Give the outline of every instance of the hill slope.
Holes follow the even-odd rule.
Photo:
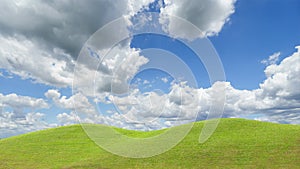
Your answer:
[[[83,131],[80,125],[75,125],[40,131],[10,138],[6,139],[0,140],[0,168],[103,168],[296,168],[300,166],[300,126],[276,124],[240,119],[222,119],[216,131],[213,135],[205,144],[198,144],[199,132],[203,126],[203,122],[197,122],[186,138],[175,147],[169,151],[160,155],[144,159],[133,159],[120,157],[109,153],[99,148],[94,142],[89,139]],[[120,130],[129,135],[140,137],[151,134],[140,132]]]

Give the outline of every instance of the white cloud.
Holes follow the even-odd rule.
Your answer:
[[[44,94],[47,98],[52,100],[55,105],[69,112],[70,113],[62,113],[57,115],[57,119],[62,125],[82,122],[86,122],[106,124],[129,129],[152,130],[181,124],[193,121],[198,114],[198,120],[202,120],[206,118],[210,110],[211,105],[216,104],[216,102],[222,102],[222,99],[218,99],[222,89],[226,89],[226,101],[224,104],[224,117],[254,117],[259,120],[286,123],[300,123],[300,117],[298,112],[300,108],[300,93],[298,85],[300,83],[298,78],[300,63],[300,59],[299,50],[292,55],[282,60],[278,65],[274,64],[267,67],[265,71],[267,78],[260,86],[260,88],[253,90],[240,90],[236,89],[228,82],[217,82],[207,89],[197,89],[189,87],[186,83],[182,82],[178,83],[171,83],[171,89],[169,93],[163,93],[151,92],[141,93],[138,89],[132,90],[125,96],[111,95],[107,95],[110,101],[106,103],[114,103],[121,112],[110,111],[108,114],[99,114],[94,104],[92,104],[89,98],[80,93],[77,93],[70,97],[62,96],[58,90],[49,90]],[[40,99],[10,95],[0,95],[1,100],[7,100],[1,104],[14,104],[11,100],[15,100],[17,105],[23,105],[23,107],[38,107],[42,108],[47,107],[47,103]],[[32,121],[27,114],[17,124],[26,124]],[[3,117],[12,116],[11,113],[2,114]],[[74,107],[79,112],[75,115]],[[5,122],[4,124],[8,126],[11,123]],[[17,125],[12,122],[11,126]]]
[[[57,100],[59,99],[61,95],[58,90],[50,89],[45,93],[45,96],[50,99]]]
[[[107,65],[111,73],[108,77],[109,77],[110,81],[107,82],[111,82],[110,87],[105,89],[103,88],[99,88],[98,86],[98,90],[103,91],[117,93],[122,93],[127,91],[128,89],[128,80],[132,78],[138,71],[142,65],[146,64],[149,60],[143,56],[140,56],[140,50],[135,49],[131,48],[125,48],[125,50],[121,48],[116,48],[111,54],[109,53],[102,63]],[[95,77],[98,79],[103,79],[103,74],[99,74],[100,75]],[[99,81],[100,82],[96,85],[99,85],[106,82],[103,81]]]
[[[229,116],[242,117],[246,117],[252,114],[256,114],[263,117],[261,118],[268,121],[288,123],[298,123],[300,116],[298,112],[300,107],[300,88],[299,86],[300,82],[299,78],[300,72],[300,49],[290,56],[285,58],[278,64],[273,64],[266,67],[265,72],[267,78],[264,82],[260,84],[260,88],[255,90],[240,90],[234,89],[229,83],[226,90],[227,98],[225,108],[225,114]]]
[[[79,121],[80,117],[75,113],[73,111],[70,113],[62,113],[57,115],[56,117],[59,123],[63,125],[67,125],[79,123]]]
[[[0,93],[0,99],[3,105],[7,106],[23,108],[47,108],[48,106],[48,104],[42,99],[38,98],[34,98],[26,96],[20,96],[13,93],[11,94],[4,95]]]
[[[35,98],[27,96],[22,96],[14,94],[10,94],[4,95],[0,93],[0,137],[6,137],[11,136],[17,134],[33,131],[56,126],[55,124],[49,124],[43,120],[44,114],[36,111],[40,109],[44,109],[49,107],[48,103],[46,103],[43,99],[39,98]],[[30,110],[30,112],[27,111]]]
[[[55,127],[58,125],[54,124],[50,124],[46,122],[43,120],[44,114],[42,113],[36,112],[32,112],[28,113],[22,118],[15,118],[13,112],[3,112],[1,113],[0,114],[0,138],[7,137],[14,135],[43,129],[48,128]]]
[[[161,14],[160,23],[165,25],[164,30],[176,38],[184,38],[192,40],[198,38],[198,37],[211,36],[218,34],[221,30],[224,24],[229,20],[229,16],[234,12],[234,6],[235,0],[200,0],[202,1],[194,0],[165,0],[166,7],[161,8]],[[201,30],[201,35],[196,31],[194,27],[182,23],[181,19],[175,17],[182,18],[190,22]]]
[[[128,0],[127,5],[127,10],[130,16],[132,16],[136,14],[138,12],[142,10],[140,9],[148,9],[148,5],[156,0],[138,0],[140,1],[132,0]]]
[[[91,57],[89,51],[84,51],[88,54],[83,54],[82,62],[85,62],[90,59],[95,59],[90,61],[92,63],[82,63],[81,61],[77,62],[77,63],[74,75],[73,88],[78,91],[87,96],[95,96],[100,99],[107,95],[107,93],[112,93],[119,94],[126,93],[128,89],[128,82],[138,71],[142,65],[146,64],[149,60],[143,56],[140,55],[140,49],[130,48],[129,43],[127,43],[122,45],[118,45],[111,49],[107,55],[101,57],[101,62],[98,60]]]
[[[173,125],[177,125],[192,121],[196,119],[197,114],[200,109],[199,102],[199,96],[201,93],[202,89],[192,89],[183,82],[179,84],[173,84],[171,92],[168,94],[164,94],[153,92],[142,93],[137,89],[130,91],[128,96],[123,96],[125,97],[109,95],[110,103],[114,103],[120,112],[111,111],[107,114],[99,114],[96,109],[95,106],[87,102],[83,104],[84,108],[81,110],[89,109],[95,112],[88,115],[83,113],[85,111],[77,112],[72,111],[69,113],[64,113],[57,115],[58,121],[62,124],[71,124],[81,122],[85,122],[105,124],[111,125],[123,128],[131,129],[150,130],[163,128],[168,126],[163,124],[160,120],[169,121]],[[54,90],[49,90],[45,95],[52,98],[57,98],[54,101],[57,106],[70,110],[72,106],[65,103],[70,103],[74,95],[67,99],[63,96],[59,98],[56,96],[61,96]],[[184,99],[180,100],[181,96]],[[82,101],[77,102],[82,104]]]
[[[60,87],[70,86],[72,83],[72,78],[73,74],[72,70],[74,65],[74,61],[72,60],[71,56],[63,53],[59,53],[59,50],[49,51],[45,51],[41,46],[36,44],[22,36],[9,37],[5,37],[0,35],[0,47],[1,45],[0,54],[0,68],[6,69],[7,71],[17,75],[24,79],[28,79],[30,78],[37,82]]]
[[[265,69],[265,73],[267,77],[267,78],[261,85],[260,83],[260,87],[263,91],[262,90],[262,95],[265,97],[269,97],[273,99],[276,98],[289,99],[294,100],[292,99],[300,100],[300,86],[299,88],[300,80],[299,78],[300,74],[300,51],[298,48],[298,51],[281,61],[281,63],[277,65],[273,64],[269,66]]]
[[[186,82],[175,83],[171,83],[171,89],[169,93],[158,93],[154,91],[143,93],[138,89],[131,90],[125,96],[113,95],[111,94],[107,95],[109,100],[107,103],[113,103],[120,112],[112,111],[107,115],[95,114],[91,117],[81,118],[81,121],[101,123],[129,129],[152,130],[187,123],[195,120],[198,114],[197,120],[202,120],[206,119],[212,105],[217,104],[222,105],[223,101],[219,94],[225,89],[226,97],[224,104],[224,110],[223,117],[239,117],[254,118],[260,120],[284,123],[292,123],[296,124],[300,122],[300,114],[299,116],[300,105],[299,76],[300,59],[299,50],[292,55],[284,59],[281,63],[268,66],[265,71],[267,78],[260,86],[260,88],[253,90],[242,90],[236,89],[228,82],[217,82],[209,88],[203,89],[197,89],[189,87]],[[68,116],[65,114],[60,116],[60,118],[64,117],[70,121],[74,120],[74,116]],[[59,95],[52,92],[53,97]]]
[[[268,57],[270,58],[266,59],[265,59],[261,61],[261,63],[267,65],[267,66],[270,65],[276,64],[278,62],[280,54],[282,53],[279,52],[277,52],[275,53]]]
[[[267,115],[260,117],[255,118],[255,120],[264,121],[279,123],[290,124],[300,124],[300,118],[299,113],[300,109],[298,108],[294,108],[296,109],[282,110],[271,110],[267,113],[266,113]]]
[[[63,2],[55,0],[50,2],[38,1],[25,1],[5,0],[0,2],[0,59],[0,67],[11,73],[15,74],[25,79],[33,79],[33,81],[56,87],[63,87],[72,86],[74,67],[78,53],[86,40],[97,30],[114,19],[124,16],[128,18],[132,16],[142,9],[147,7],[153,0],[134,1],[129,0],[113,2],[108,0],[97,1],[93,3],[87,2],[80,2],[74,3],[70,0],[67,0]],[[107,39],[114,39],[115,36],[122,36],[117,33],[111,34],[111,30],[107,30],[105,34],[107,35]],[[108,47],[104,42],[111,43],[103,40],[98,40],[101,44],[96,46],[101,50]],[[94,72],[86,70],[93,68],[87,63],[83,68],[86,73]],[[117,32],[121,34],[129,34],[128,30],[121,31],[116,26]],[[87,79],[82,77],[82,83]],[[130,24],[128,20],[125,24]]]
[[[45,94],[46,97],[53,100],[53,101],[55,105],[56,106],[63,109],[72,110],[76,110],[76,112],[81,113],[83,113],[90,116],[90,115],[94,115],[96,112],[95,108],[90,102],[88,98],[84,95],[80,93],[77,93],[73,95],[68,98],[65,96],[61,96],[61,95],[58,90],[49,89]]]
[[[174,119],[179,120],[176,122],[189,122],[187,120],[192,120],[194,116],[193,112],[199,113],[198,120],[202,120],[206,118],[211,106],[217,102],[222,102],[220,95],[221,90],[225,89],[226,93],[226,100],[224,103],[224,112],[223,117],[250,117],[260,116],[273,122],[292,123],[298,123],[300,118],[298,112],[300,108],[300,90],[299,86],[300,82],[298,77],[300,74],[300,50],[292,55],[284,59],[281,63],[268,66],[265,71],[267,78],[260,86],[260,88],[253,90],[242,90],[236,89],[228,82],[216,82],[212,87],[205,89],[194,89],[189,87],[184,84],[172,84],[171,93],[159,95],[154,92],[140,93],[140,90],[133,90],[128,96],[122,97],[111,97],[112,102],[117,106],[128,120],[127,122],[132,122],[144,124],[150,124],[159,121],[156,118],[165,120],[164,124],[159,123],[158,128],[175,125]]]
[[[47,1],[37,0],[20,1],[16,0],[2,0],[0,3],[0,26],[1,34],[10,36],[16,34],[26,35],[29,40],[42,44],[51,50],[54,48],[58,48],[62,49],[76,58],[79,51],[86,40],[97,30],[109,22],[122,16],[132,16],[145,7],[154,0],[147,0],[137,1],[129,0],[113,1],[109,0],[91,1],[86,2],[80,1],[75,3],[71,0],[60,1],[60,0]]]
[[[71,56],[58,49],[51,52],[44,51],[40,46],[22,37],[14,37],[6,38],[0,35],[0,46],[2,47],[0,50],[0,68],[3,68],[12,73],[18,75],[24,79],[32,79],[36,82],[52,86],[60,87],[74,86],[84,89],[85,94],[92,95],[94,87],[93,79],[95,79],[95,72],[102,81],[98,83],[97,90],[102,91],[111,91],[111,87],[119,86],[118,89],[127,90],[127,80],[131,78],[138,70],[138,68],[149,61],[144,57],[139,55],[140,51],[138,49],[130,48],[128,43],[123,46],[117,46],[111,50],[111,51],[105,58],[98,69],[92,64],[99,64],[98,60],[91,61],[91,63],[83,63],[77,62],[76,65],[77,70],[74,84],[73,82],[75,62]],[[93,58],[85,55],[86,59],[93,59]]]
[[[147,80],[144,80],[143,83],[144,84],[148,84],[151,83]]]
[[[167,83],[169,81],[168,78],[164,77],[160,79],[165,83]]]
[[[166,94],[161,94],[154,92],[156,91],[150,92],[142,93],[137,89],[131,91],[129,95],[124,97],[112,96],[110,98],[111,100],[120,111],[126,120],[127,123],[131,123],[142,124],[149,127],[156,123],[155,128],[161,128],[165,126],[160,122],[161,120],[177,122],[178,123],[181,121],[190,121],[195,120],[198,113],[200,109],[200,99],[202,89],[193,89],[188,86],[183,82],[177,84],[173,83],[170,93]]]

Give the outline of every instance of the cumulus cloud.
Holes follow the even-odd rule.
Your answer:
[[[66,112],[57,115],[56,117],[59,123],[63,125],[67,125],[79,123],[80,119],[78,115],[74,112],[73,111],[70,113],[64,113]]]
[[[55,101],[59,99],[61,95],[59,91],[57,90],[52,89],[48,90],[44,95],[46,96],[46,98],[50,99],[55,100]]]
[[[111,101],[118,109],[126,121],[128,123],[141,124],[148,127],[153,128],[153,126],[157,127],[153,129],[155,129],[165,127],[160,121],[171,121],[174,123],[179,123],[183,121],[191,121],[195,120],[198,113],[200,109],[200,99],[202,89],[195,89],[188,86],[185,82],[178,83],[180,84],[175,83],[173,84],[169,93],[165,94],[154,91],[150,92],[142,93],[137,89],[131,91],[129,95],[123,97],[121,96],[109,96]]]
[[[225,23],[229,20],[229,16],[234,12],[234,4],[236,0],[200,0],[202,1],[194,0],[165,0],[165,6],[161,8],[160,23],[164,25],[164,30],[170,34],[174,37],[179,38],[183,38],[192,40],[199,37],[212,36],[218,34],[221,30]],[[199,29],[201,33],[197,32],[195,28],[184,23],[180,18],[187,20]]]
[[[266,97],[275,98],[289,99],[294,100],[300,100],[300,86],[299,88],[300,81],[299,77],[300,73],[300,51],[298,46],[298,51],[294,53],[289,57],[286,58],[279,63],[281,64],[273,64],[269,66],[265,69],[265,73],[267,78],[261,85],[260,83],[260,87],[262,90],[262,95]]]
[[[235,88],[228,82],[215,82],[211,87],[202,89],[192,88],[185,82],[176,83],[172,81],[169,93],[159,93],[155,91],[142,93],[139,89],[132,89],[125,95],[115,95],[111,93],[107,95],[105,104],[113,104],[116,108],[106,115],[102,114],[96,113],[91,118],[84,118],[80,117],[81,121],[107,124],[129,129],[152,130],[182,124],[196,120],[204,120],[215,110],[211,110],[212,105],[218,104],[218,110],[223,110],[222,104],[224,107],[223,117],[237,117],[248,118],[255,117],[255,119],[260,120],[284,123],[291,123],[298,124],[300,118],[299,114],[300,104],[299,78],[297,78],[300,74],[299,70],[300,64],[300,51],[298,50],[292,55],[283,59],[280,63],[267,66],[265,70],[267,79],[260,84],[260,88],[253,90],[240,90]],[[74,120],[74,114],[63,114],[58,117],[61,119],[65,118],[69,121]],[[52,90],[48,95],[55,98],[61,96]],[[226,101],[219,96],[224,90],[226,95]]]
[[[30,97],[26,96],[20,96],[13,93],[13,94],[4,95],[0,93],[0,108],[4,109],[5,108],[9,108],[13,110],[13,117],[18,118],[22,118],[25,116],[23,112],[23,110],[27,108],[28,109],[35,110],[44,108],[48,108],[48,105],[43,99]]]
[[[92,116],[86,117],[88,116],[80,116],[83,115],[74,111],[70,111],[72,112],[64,112],[57,115],[56,117],[60,125],[66,125],[82,123],[88,123],[105,124],[120,127],[120,128],[125,127],[125,125],[122,121],[121,118],[116,118],[118,114],[114,114],[111,116],[103,116],[99,114],[95,114]]]
[[[92,115],[96,113],[96,111],[94,107],[90,102],[88,98],[84,95],[80,93],[77,93],[73,95],[68,98],[65,96],[61,96],[61,95],[58,90],[49,89],[45,94],[45,96],[53,101],[55,105],[56,106],[60,108],[70,110],[75,110],[79,112],[77,113],[83,113],[88,115]]]
[[[43,83],[49,85],[61,87],[69,86],[72,84],[72,80],[74,63],[70,55],[68,55],[57,49],[52,50],[54,51],[46,51],[39,45],[34,43],[23,36],[5,37],[0,34],[0,68],[3,68],[10,72],[19,76],[25,79],[32,79],[36,82]]]
[[[80,93],[76,93],[70,97],[62,96],[58,90],[48,90],[44,95],[49,99],[53,101],[54,105],[67,111],[57,115],[58,122],[63,125],[81,122],[106,124],[129,129],[152,130],[182,124],[196,120],[202,120],[206,119],[212,105],[223,101],[219,97],[220,92],[225,89],[226,99],[224,103],[224,110],[223,117],[256,117],[255,119],[260,120],[284,123],[298,123],[300,118],[299,113],[300,106],[299,97],[300,93],[298,85],[300,83],[298,78],[299,74],[300,60],[300,52],[296,51],[294,54],[282,60],[279,64],[268,65],[265,70],[266,76],[266,80],[260,84],[260,88],[253,90],[242,90],[236,89],[228,82],[216,82],[212,87],[203,89],[191,88],[184,82],[176,83],[172,81],[169,93],[158,93],[155,91],[143,93],[138,89],[131,90],[125,95],[116,95],[110,92],[106,97],[106,102],[99,101],[105,104],[114,104],[117,110],[109,110],[109,113],[100,114],[89,96],[86,96]],[[43,108],[47,107],[47,103],[40,99],[34,99],[27,97],[18,97],[11,95],[0,95],[1,99],[6,100],[2,105],[15,103],[8,100],[21,100],[26,103],[17,103],[17,105],[23,105],[23,107],[38,107]],[[74,110],[78,111],[76,114]]]
[[[54,49],[52,52],[43,50],[40,45],[36,44],[22,36],[19,36],[6,38],[0,35],[0,46],[2,47],[0,50],[0,68],[3,68],[14,74],[18,75],[24,79],[33,79],[34,82],[42,83],[50,86],[63,87],[72,86],[74,78],[74,69],[76,64],[77,71],[75,76],[74,86],[80,87],[81,89],[85,88],[86,94],[93,93],[91,90],[95,87],[88,85],[96,78],[100,78],[104,81],[99,82],[97,90],[104,91],[111,91],[111,85],[118,86],[125,86],[128,79],[132,77],[139,68],[139,67],[148,62],[147,58],[140,56],[140,52],[138,49],[130,48],[129,43],[123,45],[119,45],[113,48],[107,56],[101,62],[90,55],[92,54],[88,52],[84,57],[84,62],[75,62],[71,56],[58,49]],[[98,77],[94,77],[96,72]]]
[[[128,42],[122,45],[117,45],[110,50],[111,51],[104,56],[101,54],[100,61],[92,55],[99,52],[95,50],[84,48],[84,54],[81,55],[82,59],[77,63],[74,75],[73,84],[73,89],[77,90],[87,96],[95,96],[100,99],[109,93],[121,94],[127,92],[129,87],[128,82],[138,71],[142,65],[146,64],[150,60],[140,54],[140,49],[130,48],[130,43]]]
[[[21,96],[13,93],[11,94],[4,95],[0,93],[0,99],[2,103],[3,106],[9,106],[15,108],[47,108],[48,106],[48,105],[43,99],[39,98],[35,98],[27,96]]]
[[[27,1],[7,0],[0,1],[0,26],[1,34],[4,35],[11,36],[15,34],[26,35],[26,37],[36,43],[40,43],[51,50],[54,48],[58,48],[62,49],[74,57],[76,57],[83,44],[92,33],[109,22],[122,16],[128,15],[128,17],[133,15],[153,1],[153,0],[136,1],[130,0],[115,1],[107,0],[94,0],[86,2],[69,0],[63,1],[56,0],[47,2],[40,0],[36,1],[31,0]]]
[[[300,74],[300,49],[290,56],[284,59],[278,64],[273,64],[266,67],[265,71],[267,79],[260,84],[260,88],[253,90],[242,90],[236,89],[228,82],[217,82],[209,88],[203,89],[194,89],[182,84],[172,84],[170,93],[159,95],[154,92],[141,93],[137,90],[133,91],[130,96],[122,97],[115,97],[111,98],[113,103],[123,112],[125,117],[134,121],[139,121],[143,123],[152,121],[148,119],[162,118],[165,120],[164,125],[172,126],[173,117],[177,117],[177,121],[183,121],[187,119],[191,120],[195,117],[191,112],[198,112],[198,120],[203,120],[207,118],[207,115],[210,111],[210,106],[219,102],[222,104],[223,100],[219,96],[221,91],[225,89],[226,99],[224,103],[224,110],[223,117],[243,117],[260,116],[262,120],[285,123],[295,123],[299,122],[300,117],[298,112],[300,108],[300,90],[299,86],[300,82],[298,78]],[[179,110],[182,114],[180,116]]]
[[[44,100],[40,98],[35,98],[27,96],[22,96],[15,94],[10,94],[4,95],[0,93],[0,137],[7,137],[13,135],[46,128],[57,126],[54,124],[49,124],[43,120],[45,114],[38,112],[38,110],[47,108],[49,107],[48,103]],[[30,112],[27,111],[30,110]]]
[[[226,91],[227,97],[226,104],[225,113],[233,112],[232,116],[241,117],[248,117],[246,116],[252,114],[262,115],[262,118],[257,119],[272,121],[288,123],[294,123],[299,122],[299,118],[300,98],[300,88],[299,86],[300,82],[299,78],[300,72],[299,68],[300,66],[300,52],[299,47],[295,47],[299,49],[290,56],[285,58],[278,64],[272,64],[266,67],[265,72],[267,78],[260,84],[260,88],[253,90],[237,90],[230,86],[227,92]],[[232,107],[229,109],[227,108]]]
[[[109,73],[105,74],[105,73],[102,66],[102,71],[100,68],[98,72],[100,72],[96,75],[96,79],[99,79],[99,81],[96,81],[97,89],[98,91],[103,92],[111,92],[120,94],[126,92],[128,89],[128,80],[132,78],[138,71],[142,65],[146,64],[149,60],[143,56],[140,55],[140,50],[132,48],[122,48],[118,46],[118,47],[114,48],[111,53],[108,54],[103,60],[101,64],[102,65],[106,65],[107,69],[104,69],[109,71]],[[105,84],[107,85],[102,85]]]
[[[5,0],[0,2],[0,47],[0,68],[2,68],[25,79],[33,79],[34,82],[42,83],[50,86],[63,87],[72,86],[74,67],[78,53],[86,40],[97,30],[114,19],[124,16],[128,21],[123,23],[130,25],[130,18],[139,11],[147,7],[153,0],[134,1],[128,0],[113,2],[109,0],[105,0],[84,2],[76,2],[69,0],[63,2],[55,0],[50,2],[40,1],[16,1]],[[98,45],[99,50],[108,47],[104,44],[109,40],[98,39],[100,46]],[[118,33],[110,34],[111,30],[106,30],[107,39],[114,39],[113,36],[119,36]],[[121,35],[125,34],[129,34],[128,30],[118,31]]]
[[[32,112],[28,113],[23,117],[25,118],[15,118],[13,112],[9,112],[5,111],[0,113],[0,137],[8,137],[14,135],[43,129],[48,128],[55,127],[58,125],[54,124],[50,124],[44,121],[43,118],[45,114],[37,112]]]
[[[163,128],[169,125],[176,125],[186,123],[195,120],[199,110],[200,110],[199,98],[201,94],[202,89],[195,89],[188,86],[184,81],[178,84],[173,84],[170,93],[166,94],[154,92],[141,93],[138,88],[130,91],[128,95],[122,96],[110,94],[108,97],[109,101],[106,104],[113,104],[117,109],[110,110],[110,113],[101,113],[97,111],[95,105],[90,103],[90,101],[83,96],[80,96],[81,100],[74,101],[76,94],[68,98],[61,96],[57,90],[50,90],[45,93],[47,97],[52,99],[57,106],[72,111],[59,114],[57,116],[58,121],[62,124],[72,124],[82,122],[106,124],[129,129],[151,130]],[[161,120],[165,121],[169,121],[169,123],[162,123]],[[76,109],[76,113],[72,110]],[[76,104],[76,103],[81,104],[81,106]],[[85,102],[81,101],[85,99]]]

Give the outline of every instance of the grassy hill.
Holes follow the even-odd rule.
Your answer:
[[[141,159],[135,159],[120,157],[109,153],[99,148],[94,142],[89,139],[83,131],[80,125],[75,125],[45,130],[0,140],[0,169],[11,168],[63,168],[67,169],[88,168],[191,168],[300,168],[300,126],[268,123],[249,120],[237,119],[222,119],[216,131],[210,139],[203,144],[198,144],[199,133],[204,123],[200,122],[195,123],[194,127],[184,140],[175,147],[169,151],[160,155],[149,158]],[[150,132],[140,132],[124,130],[118,130],[134,137],[144,137],[154,134]]]

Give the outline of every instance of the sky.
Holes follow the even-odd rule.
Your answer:
[[[34,1],[2,0],[0,7],[0,138],[16,135],[42,129],[78,123],[92,123],[105,124],[133,130],[154,130],[206,119],[209,115],[219,117],[243,118],[280,123],[300,124],[300,46],[300,2],[296,0],[281,1],[277,0],[172,0],[145,0],[141,1],[125,0],[113,1],[109,0],[71,1]],[[211,111],[212,106],[221,111],[215,115]]]

